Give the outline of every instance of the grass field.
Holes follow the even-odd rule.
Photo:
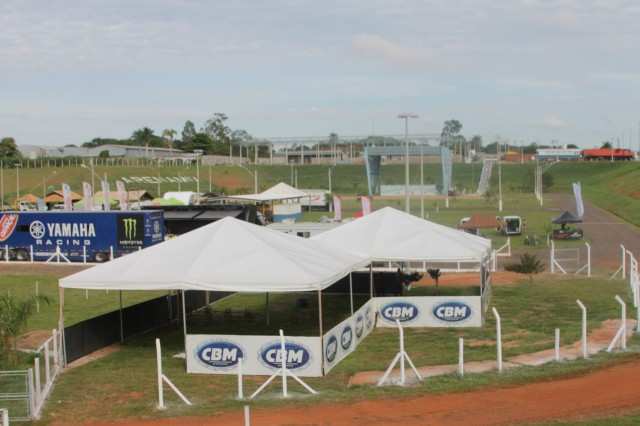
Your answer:
[[[172,356],[184,351],[181,326],[172,326],[128,340],[119,352],[63,374],[57,382],[50,400],[57,403],[47,405],[41,425],[53,420],[74,422],[114,420],[129,417],[203,415],[226,410],[240,410],[247,401],[237,401],[237,378],[233,376],[215,376],[186,374],[184,360]],[[503,326],[503,352],[505,359],[519,354],[552,348],[555,328],[561,328],[562,345],[580,340],[580,312],[575,302],[577,297],[589,308],[589,328],[597,327],[602,320],[619,317],[619,306],[613,296],[620,295],[630,304],[627,283],[590,278],[563,278],[542,276],[535,279],[531,286],[527,279],[512,287],[494,287],[492,304],[501,314]],[[335,367],[327,377],[304,380],[320,393],[314,401],[319,403],[445,392],[491,386],[503,386],[550,378],[555,379],[595,368],[605,362],[635,353],[640,349],[638,337],[630,340],[628,353],[602,354],[589,359],[549,365],[537,368],[520,368],[500,374],[490,373],[460,377],[453,375],[431,378],[418,385],[403,388],[366,386],[347,388],[348,379],[357,371],[385,370],[397,351],[398,337],[395,329],[376,329],[358,347],[356,351]],[[465,362],[495,359],[495,322],[490,314],[485,327],[456,329],[405,329],[405,346],[415,365],[420,366],[457,363],[457,338],[464,337],[466,342],[472,342],[465,352]],[[174,394],[165,393],[169,409],[164,412],[153,410],[156,403],[155,337],[162,339],[164,372],[195,405],[191,407],[184,406]],[[281,392],[280,385],[274,382],[261,396],[251,402],[251,406],[260,407],[307,403],[308,397],[283,399],[276,397]],[[244,295],[225,299],[216,308],[252,306],[255,312],[259,312],[264,301],[260,296]],[[220,327],[195,322],[189,324],[189,331],[234,334],[241,325]],[[293,299],[280,300],[279,316],[284,317],[295,311]],[[267,377],[246,377],[245,393],[253,392]],[[88,310],[81,298],[67,309]],[[307,392],[293,383],[290,390],[294,395],[303,396]],[[342,304],[331,304],[339,311],[348,309],[343,296]],[[430,291],[426,288],[413,288],[412,294]],[[105,294],[96,294],[95,298],[107,298]]]

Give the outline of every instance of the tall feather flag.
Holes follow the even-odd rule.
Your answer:
[[[370,197],[366,196],[362,196],[361,198],[362,206],[362,210],[363,216],[371,213],[372,209],[371,208],[371,201]]]
[[[341,201],[341,200],[339,196],[333,196],[334,212],[334,221],[339,222],[343,221],[342,220]]]
[[[123,182],[117,179],[116,184],[120,205],[120,209],[123,210],[127,210],[127,199],[126,195],[125,186]]]
[[[71,211],[72,209],[71,191],[69,185],[63,182],[62,186],[64,205],[64,210],[67,211]]]
[[[584,207],[582,198],[581,193],[581,186],[580,182],[572,183],[575,198],[576,200],[576,211],[579,218],[583,218],[584,212]]]
[[[84,205],[85,211],[92,211],[93,209],[93,196],[91,184],[87,183],[88,182],[83,182],[82,185],[83,189],[83,193]]]
[[[109,195],[110,187],[108,182],[105,178],[105,180],[102,180],[102,187],[104,206],[104,210],[106,211],[110,210],[110,204]]]

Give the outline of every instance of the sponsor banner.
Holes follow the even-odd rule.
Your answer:
[[[362,198],[361,196],[362,206],[362,210],[363,216],[371,213],[372,212],[371,205],[371,200],[368,196],[363,196]]]
[[[93,209],[93,197],[92,188],[90,184],[86,182],[82,183],[83,190],[83,194],[85,211],[92,211]]]
[[[71,190],[69,185],[63,182],[62,186],[64,205],[64,209],[67,211],[71,211],[72,209]]]
[[[107,180],[105,179],[106,180],[102,180],[102,184],[103,204],[104,208],[102,208],[106,211],[110,210],[110,203],[109,196],[110,186]]]
[[[336,326],[323,336],[324,366],[324,373],[326,374],[343,359],[355,350],[358,345],[373,329],[375,324],[374,320],[375,316],[375,304],[372,299],[354,313],[354,315]]]
[[[284,356],[287,368],[300,377],[322,377],[322,364],[321,341],[319,337],[285,337],[285,354],[281,349],[281,342],[279,336],[201,335],[187,335],[186,348],[187,372],[205,374],[230,374],[237,375],[239,359],[242,358],[242,373],[248,375],[272,375],[279,370]]]
[[[584,214],[584,207],[581,192],[581,184],[578,182],[572,184],[575,198],[576,200],[576,209],[578,217],[582,219]]]
[[[125,186],[123,182],[117,179],[116,184],[119,199],[120,207],[121,210],[127,210],[127,202],[126,195]]]
[[[118,214],[117,221],[117,236],[118,240],[117,244],[118,250],[137,250],[144,247],[145,228],[149,229],[149,227],[145,227],[145,223],[143,221],[144,216],[137,214]]]
[[[338,222],[342,222],[342,217],[341,200],[339,196],[333,196],[334,214],[334,221]]]
[[[403,327],[478,327],[482,326],[481,296],[461,296],[457,297],[439,296],[425,296],[423,297],[379,297],[375,298],[379,314],[377,326],[382,327],[396,327],[396,320],[399,320]]]
[[[0,219],[0,242],[3,242],[9,238],[13,232],[17,225],[18,221],[18,214],[4,214]]]

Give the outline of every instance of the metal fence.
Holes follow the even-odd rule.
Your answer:
[[[34,412],[35,405],[33,387],[33,369],[23,371],[0,371],[0,407],[7,410],[12,421],[24,421],[31,420]]]

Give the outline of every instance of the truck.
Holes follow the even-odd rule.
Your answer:
[[[95,211],[91,212],[55,211],[33,212],[11,211],[0,214],[0,260],[13,260],[22,261],[37,260],[46,261],[58,256],[70,261],[93,262],[104,262],[114,257],[118,257],[164,241],[164,220],[162,211]]]
[[[301,201],[302,209],[308,211],[314,210],[329,211],[329,204],[330,194],[328,190],[318,189],[300,189],[310,196],[307,198],[302,198]]]
[[[495,218],[504,223],[501,227],[501,233],[506,236],[517,235],[521,235],[523,231],[522,226],[522,219],[518,216],[505,216],[501,218],[497,217]]]

